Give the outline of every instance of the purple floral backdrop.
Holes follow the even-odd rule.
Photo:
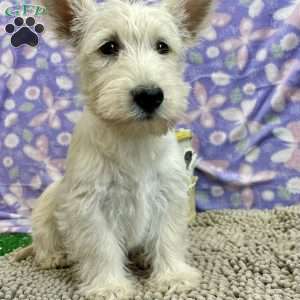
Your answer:
[[[187,53],[186,79],[192,86],[189,109],[184,120],[179,126],[191,128],[194,133],[194,145],[198,152],[197,172],[199,179],[197,190],[197,205],[199,210],[231,208],[269,208],[280,205],[290,205],[298,202],[300,191],[300,37],[300,1],[276,0],[222,0],[219,5],[211,25],[203,34],[201,43]],[[17,1],[1,0],[0,7],[0,232],[13,231],[30,231],[29,216],[35,200],[49,183],[61,177],[64,171],[64,162],[74,124],[80,115],[81,106],[74,76],[70,64],[71,50],[60,47],[48,29],[40,36],[39,47],[23,46],[16,49],[10,45],[10,36],[4,29],[7,23],[13,23],[14,18],[4,16],[4,10]],[[36,21],[43,24],[43,17],[38,17]]]

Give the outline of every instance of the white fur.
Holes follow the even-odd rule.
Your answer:
[[[128,253],[141,248],[144,260],[152,265],[151,283],[162,289],[180,289],[190,285],[197,285],[198,272],[185,263],[186,242],[184,238],[187,225],[187,192],[189,179],[186,172],[182,154],[176,141],[172,127],[185,108],[188,88],[182,80],[184,43],[175,19],[164,7],[158,6],[147,7],[139,3],[112,1],[97,6],[90,1],[76,1],[72,4],[80,18],[74,20],[73,32],[79,34],[80,41],[75,48],[82,93],[86,101],[86,107],[74,133],[67,160],[66,174],[62,180],[51,185],[40,198],[33,213],[33,249],[36,261],[43,269],[75,263],[81,283],[81,290],[85,295],[115,299],[128,298],[133,292],[133,280],[125,266]],[[165,100],[153,120],[149,121],[138,120],[141,113],[133,104],[129,93],[135,86],[155,83],[164,90]],[[116,60],[112,61],[98,53],[97,49],[112,36],[117,34],[123,45],[123,51]],[[168,43],[172,50],[170,54],[163,56],[157,53],[153,47],[158,39],[162,39]],[[94,8],[88,11],[86,7]]]

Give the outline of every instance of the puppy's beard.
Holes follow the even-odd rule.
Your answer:
[[[101,122],[103,122],[107,128],[111,128],[115,132],[117,132],[125,136],[135,136],[140,137],[147,135],[155,135],[157,136],[164,135],[170,130],[174,128],[179,117],[177,118],[172,117],[165,115],[163,115],[158,112],[151,115],[143,112],[135,108],[127,110],[127,111],[123,108],[115,111],[111,111],[102,106],[101,108],[95,106],[95,101],[90,101],[92,102],[88,102],[87,108],[90,112],[93,115]]]
[[[123,136],[128,136],[128,138],[133,137],[141,137],[149,135],[160,136],[167,134],[168,131],[174,128],[176,123],[172,121],[167,120],[158,118],[146,118],[144,119],[138,119],[125,121],[121,121],[115,120],[116,121],[108,120],[104,120],[107,127],[111,128],[116,131]]]

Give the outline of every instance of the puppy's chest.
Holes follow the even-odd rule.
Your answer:
[[[126,242],[128,248],[134,247],[141,243],[146,233],[157,204],[158,195],[160,190],[160,183],[157,174],[154,172],[149,170],[145,170],[137,174],[127,174],[121,173],[115,174],[115,179],[110,184],[108,188],[106,197],[101,206],[104,213],[113,229],[115,230],[116,234]]]

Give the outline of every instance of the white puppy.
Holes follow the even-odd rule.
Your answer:
[[[66,172],[64,178],[50,186],[40,198],[33,213],[33,250],[36,261],[42,268],[60,267],[71,262],[76,264],[81,282],[81,290],[86,296],[107,297],[111,299],[121,299],[129,297],[133,293],[132,280],[126,267],[127,256],[132,251],[140,250],[145,261],[151,265],[152,270],[150,282],[160,288],[174,288],[198,284],[198,271],[186,264],[185,259],[186,243],[184,237],[187,226],[187,192],[189,180],[182,155],[176,141],[173,129],[175,123],[185,110],[188,87],[182,80],[184,64],[184,50],[195,41],[200,30],[207,21],[213,0],[165,0],[161,3],[147,6],[140,1],[111,0],[97,5],[93,0],[43,0],[48,9],[52,24],[58,36],[72,46],[76,54],[75,61],[80,78],[81,90],[86,105],[81,119],[76,127],[68,154]]]

